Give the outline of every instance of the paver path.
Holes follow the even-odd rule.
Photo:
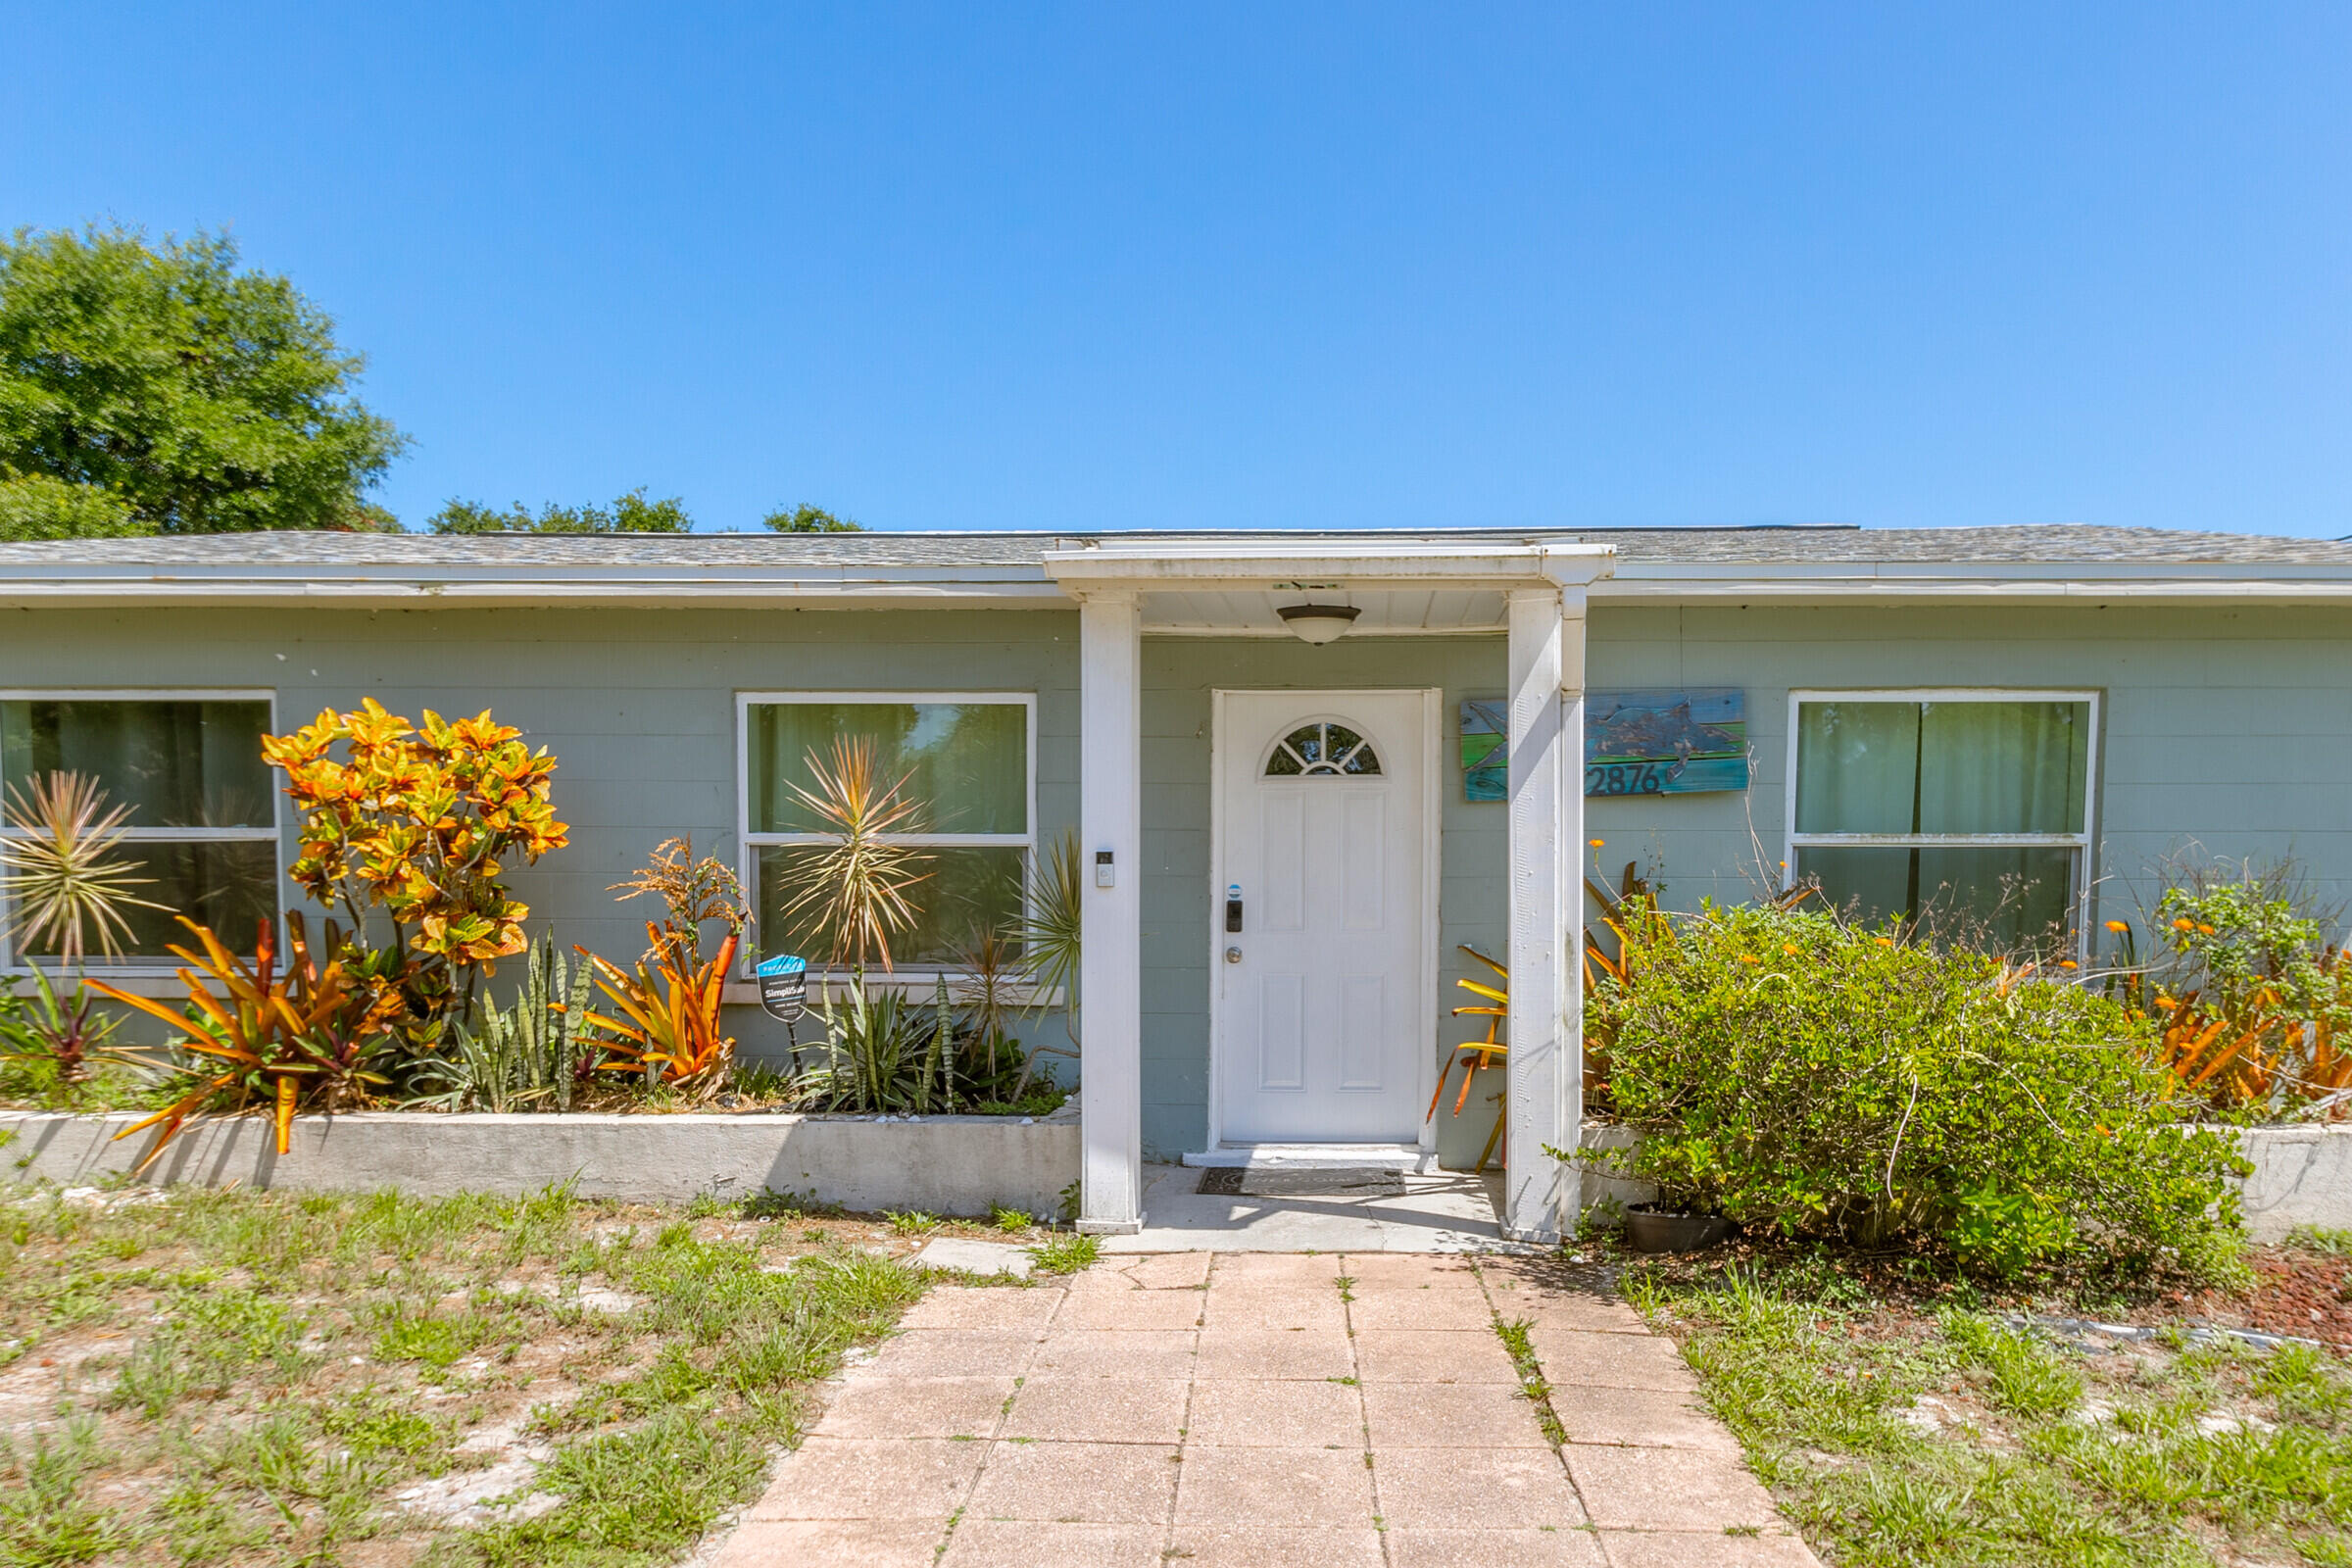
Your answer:
[[[1732,1435],[1692,1401],[1695,1383],[1677,1350],[1617,1298],[1575,1288],[1534,1260],[1395,1253],[1342,1255],[1190,1252],[1108,1258],[1069,1280],[1032,1287],[934,1289],[872,1358],[849,1371],[826,1412],[717,1558],[721,1568],[852,1564],[879,1568],[1794,1568],[1815,1562],[1745,1469]],[[1494,1323],[1527,1320],[1565,1444],[1552,1446]]]

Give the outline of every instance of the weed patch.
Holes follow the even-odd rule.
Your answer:
[[[1533,1405],[1546,1439],[1556,1450],[1568,1440],[1550,1399],[1550,1387],[1543,1375],[1538,1357],[1531,1341],[1531,1324],[1524,1319],[1506,1323],[1495,1323],[1495,1329],[1518,1373],[1523,1393]]]
[[[461,1565],[548,1564],[625,1568],[677,1561],[726,1510],[752,1496],[777,1445],[798,1441],[808,1384],[831,1374],[846,1349],[886,1333],[922,1289],[919,1273],[872,1253],[876,1222],[826,1216],[800,1202],[710,1203],[668,1209],[585,1202],[561,1188],[520,1199],[174,1190],[166,1201],[107,1202],[29,1194],[0,1211],[0,1350],[19,1386],[36,1368],[43,1427],[0,1440],[0,1566],[91,1563]]]
[[[1056,1235],[1031,1250],[1037,1272],[1052,1275],[1073,1274],[1095,1262],[1100,1254],[1100,1242],[1096,1236],[1083,1234]]]
[[[2352,1534],[2352,1372],[2337,1356],[2297,1348],[2266,1353],[2230,1343],[2069,1342],[2020,1330],[1949,1298],[1939,1303],[1877,1288],[1819,1253],[1798,1261],[1760,1258],[1708,1274],[1678,1265],[1628,1271],[1626,1294],[1683,1347],[1709,1402],[1740,1438],[1753,1467],[1826,1560],[1854,1565],[2127,1565],[2143,1568],[2252,1562],[2340,1563]]]

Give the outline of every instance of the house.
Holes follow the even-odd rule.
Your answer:
[[[231,930],[279,908],[291,831],[253,740],[371,695],[398,711],[489,710],[558,755],[557,798],[574,843],[514,883],[568,941],[632,952],[632,913],[608,892],[656,841],[681,831],[734,856],[771,912],[775,869],[811,838],[789,794],[809,743],[843,731],[874,734],[915,772],[940,890],[900,972],[927,990],[974,917],[1004,913],[1040,847],[1074,829],[1088,877],[1082,980],[1084,1224],[1105,1232],[1137,1227],[1143,1161],[1311,1145],[1362,1160],[1426,1153],[1429,1106],[1465,944],[1510,967],[1507,1228],[1527,1238],[1558,1235],[1576,1177],[1536,1152],[1576,1138],[1578,948],[1587,871],[1643,861],[1679,906],[1803,875],[1865,914],[1937,909],[2008,936],[2085,943],[2171,850],[2299,858],[2325,899],[2352,894],[2352,544],[2066,526],[1938,530],[1790,528],[620,537],[263,534],[0,546],[0,774],[76,765],[129,803],[163,899]],[[160,984],[161,915],[144,921],[130,981]],[[740,1032],[752,1050],[784,1050],[783,1032],[747,1005]]]

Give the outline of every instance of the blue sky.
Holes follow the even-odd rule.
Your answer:
[[[447,498],[587,501],[639,485],[683,497],[704,527],[752,526],[770,505],[809,500],[881,527],[1592,525],[1840,521],[1886,526],[2074,521],[2339,535],[2352,530],[2352,6],[2267,5],[957,6],[34,6],[0,0],[0,225],[228,226],[253,264],[291,274],[371,359],[364,394],[416,439],[378,497],[415,524]]]

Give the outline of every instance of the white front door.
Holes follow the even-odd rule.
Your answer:
[[[1336,693],[1220,692],[1214,744],[1219,790],[1212,929],[1214,1076],[1221,1143],[1412,1142],[1423,1124],[1424,1059],[1432,1057],[1435,919],[1426,833],[1433,831],[1429,739],[1435,704],[1420,690]]]

